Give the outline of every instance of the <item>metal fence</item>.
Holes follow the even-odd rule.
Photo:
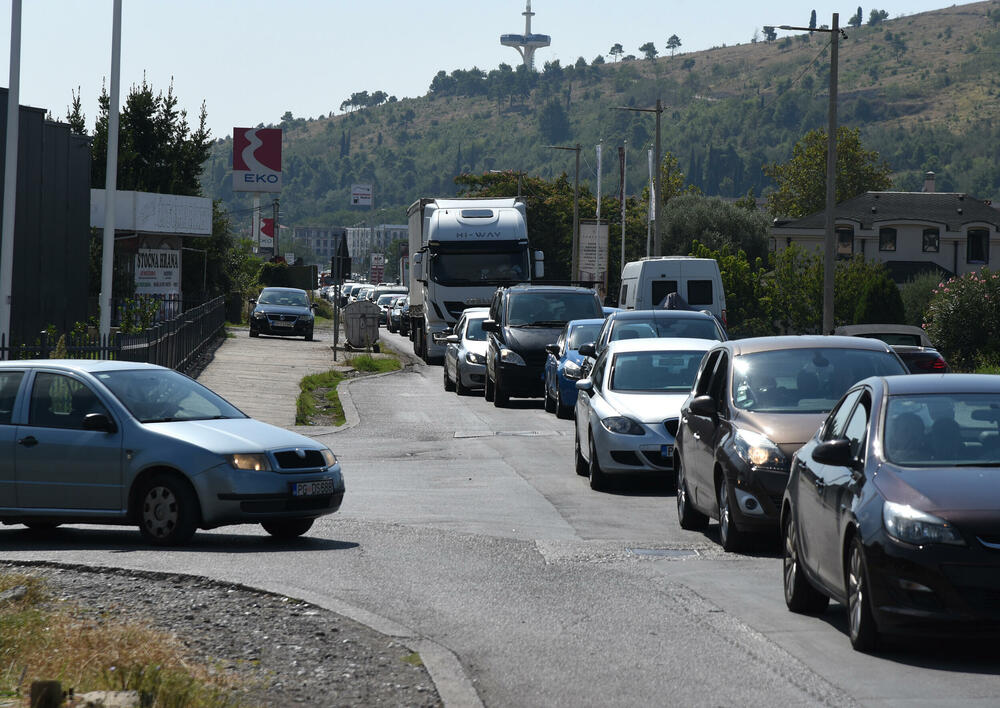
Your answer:
[[[223,330],[225,323],[225,297],[218,297],[137,333],[114,332],[110,335],[66,333],[65,338],[66,357],[71,358],[106,359],[152,363],[183,371],[191,364],[196,354]],[[60,337],[52,337],[43,332],[33,343],[13,341],[9,343],[0,334],[0,360],[51,358],[58,347]]]

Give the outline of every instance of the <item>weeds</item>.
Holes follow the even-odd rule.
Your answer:
[[[350,374],[334,370],[322,373],[306,376],[300,383],[301,392],[296,402],[296,425],[343,425],[346,420],[337,390],[337,385]],[[402,368],[399,360],[394,357],[376,357],[366,354],[361,354],[346,360],[346,364],[359,373],[366,374],[394,371]]]

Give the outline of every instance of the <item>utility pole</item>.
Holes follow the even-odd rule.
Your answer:
[[[660,166],[662,157],[661,148],[661,116],[664,110],[661,99],[657,99],[655,108],[617,107],[617,110],[622,110],[638,112],[651,112],[656,113],[655,146],[655,160],[654,189],[656,196],[654,207],[654,256],[662,256],[661,219],[661,203]]]
[[[546,146],[552,149],[568,150],[576,152],[576,164],[574,188],[573,225],[571,267],[571,282],[575,282],[579,280],[578,270],[579,266],[579,184],[580,158],[581,146],[578,142],[574,147],[562,146]]]
[[[279,200],[276,198],[272,200],[272,212],[273,222],[272,224],[274,240],[274,257],[280,256],[279,243],[279,226],[278,222]]]
[[[16,202],[19,122],[19,91],[22,0],[12,0],[9,81],[5,154],[2,229],[0,231],[0,359],[12,357],[11,328],[13,264],[12,265]],[[7,347],[6,353],[2,349],[3,345]]]
[[[781,25],[778,29],[831,33],[831,56],[828,119],[825,224],[822,334],[832,334],[834,327],[834,283],[836,250],[835,229],[837,109],[839,38],[847,39],[847,35],[839,26],[839,13],[833,13],[831,29],[814,29]]]

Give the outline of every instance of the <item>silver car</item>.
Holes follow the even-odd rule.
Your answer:
[[[138,525],[143,538],[156,545],[173,545],[187,542],[197,530],[234,524],[259,523],[273,536],[289,539],[306,533],[317,517],[338,511],[346,489],[338,460],[327,447],[310,438],[250,418],[209,389],[177,371],[149,364],[96,360],[0,361],[0,523],[47,529],[66,523]]]
[[[489,308],[485,307],[467,308],[461,316],[454,329],[454,333],[447,336],[442,340],[447,343],[444,360],[444,390],[454,390],[459,395],[464,395],[475,389],[485,388],[485,367],[487,344],[487,334],[482,328],[482,323],[489,317]]]
[[[612,341],[598,357],[589,377],[576,382],[579,393],[576,404],[575,465],[578,474],[589,476],[591,489],[605,488],[608,474],[655,473],[673,481],[673,450],[680,408],[690,392],[703,355],[716,343],[710,340],[675,338],[651,338]]]

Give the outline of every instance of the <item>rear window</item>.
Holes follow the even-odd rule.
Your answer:
[[[678,292],[678,282],[675,280],[659,280],[651,282],[651,306],[656,306],[663,301],[664,298],[671,293]]]
[[[688,283],[688,293],[687,302],[693,306],[713,305],[713,281],[709,280],[690,280]]]

